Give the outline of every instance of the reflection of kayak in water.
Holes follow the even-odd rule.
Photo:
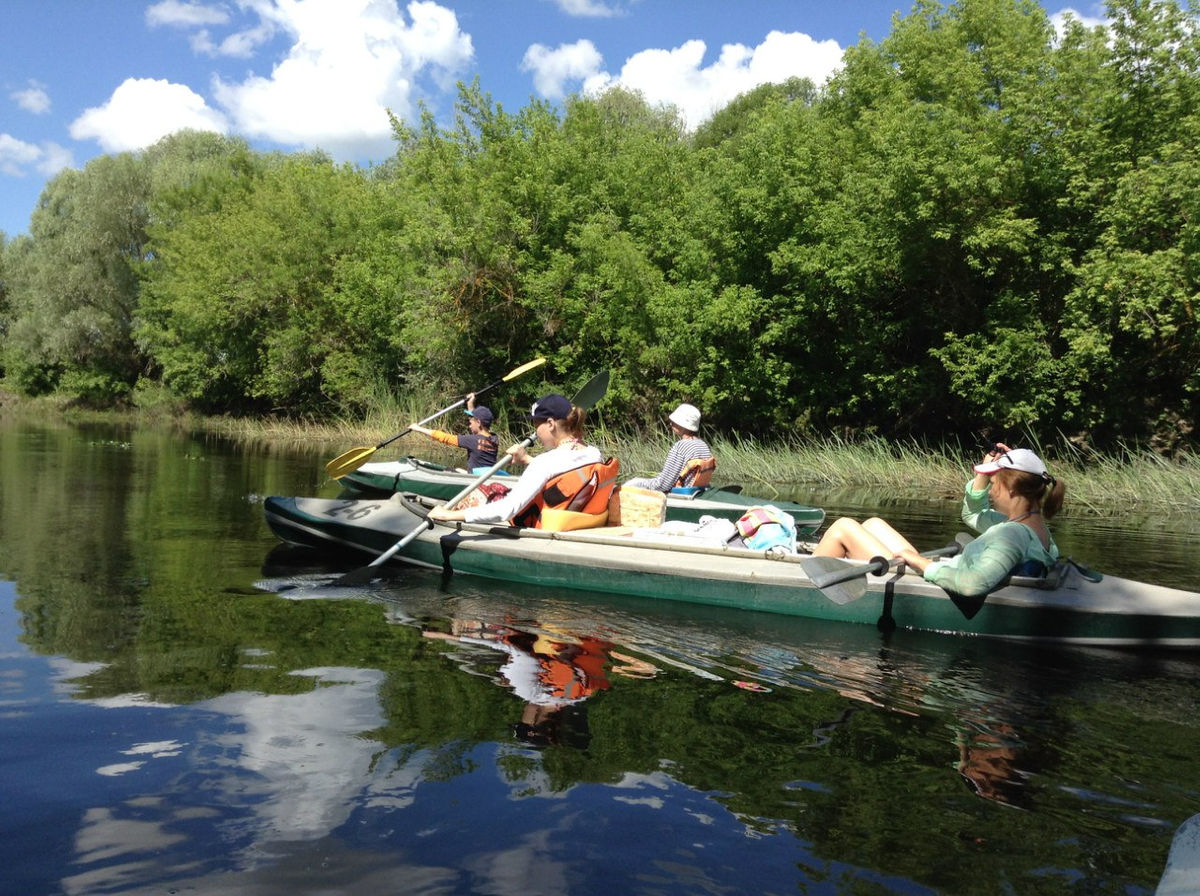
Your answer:
[[[611,687],[606,667],[611,664],[613,673],[637,676],[645,671],[655,672],[654,667],[635,658],[611,653],[614,642],[586,635],[578,635],[562,630],[521,627],[454,618],[451,633],[427,630],[421,633],[426,637],[462,644],[487,647],[507,655],[499,671],[500,677],[525,704],[520,721],[513,726],[514,736],[533,747],[564,742],[564,711]],[[586,723],[568,727],[579,728],[572,739],[578,747],[586,746]]]
[[[1200,892],[1200,813],[1186,820],[1179,828],[1174,836],[1163,875],[1155,892],[1155,896],[1197,896]]]

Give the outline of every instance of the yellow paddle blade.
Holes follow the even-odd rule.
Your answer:
[[[334,479],[339,479],[359,468],[376,451],[378,447],[356,447],[338,456],[326,464],[325,469],[329,476]]]
[[[540,357],[510,371],[507,375],[503,377],[502,382],[506,382],[520,376],[529,371],[545,364],[547,359]]]

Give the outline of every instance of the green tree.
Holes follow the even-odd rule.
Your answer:
[[[170,192],[163,224],[152,229],[155,263],[147,275],[138,338],[157,359],[165,385],[205,410],[275,410],[293,413],[326,412],[343,400],[363,345],[352,341],[347,321],[362,313],[355,296],[344,302],[338,292],[337,267],[346,256],[356,256],[363,221],[371,219],[366,177],[354,168],[337,167],[320,154],[265,158],[253,165],[220,165],[221,174],[184,197]]]
[[[35,392],[55,388],[89,401],[108,403],[126,396],[146,362],[132,340],[132,325],[137,303],[137,267],[144,258],[149,187],[144,163],[134,155],[122,154],[95,158],[81,170],[66,169],[47,184],[31,217],[29,240],[11,254],[10,328],[5,341],[5,366],[19,387]]]
[[[615,90],[599,98],[573,97],[561,118],[545,104],[535,103],[510,116],[475,85],[462,88],[454,128],[442,131],[427,115],[419,130],[397,129],[400,145],[389,188],[405,208],[402,240],[425,263],[404,284],[405,293],[421,299],[405,303],[404,333],[426,369],[452,381],[481,367],[500,369],[518,358],[542,354],[550,358],[557,382],[581,380],[603,364],[618,372],[612,406],[655,392],[661,367],[647,373],[644,355],[658,340],[650,311],[664,287],[665,270],[672,264],[672,245],[681,231],[679,209],[687,144],[674,110],[653,110],[637,95]]]

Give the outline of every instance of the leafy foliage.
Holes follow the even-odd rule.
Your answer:
[[[60,390],[103,402],[164,388],[201,410],[317,416],[362,413],[400,389],[457,391],[544,354],[552,382],[567,390],[602,365],[616,374],[606,406],[634,426],[658,426],[663,411],[682,399],[698,403],[712,426],[771,434],[1069,434],[1100,446],[1149,439],[1172,451],[1188,445],[1200,395],[1200,330],[1196,325],[1200,119],[1200,47],[1196,19],[1174,1],[1114,0],[1107,27],[1088,28],[1069,16],[1058,34],[1033,0],[918,1],[884,41],[849,47],[843,69],[821,88],[801,79],[756,87],[689,135],[676,113],[623,90],[507,112],[476,83],[461,85],[453,121],[394,122],[397,154],[375,170],[338,167],[319,154],[259,155],[237,140],[195,133],[171,136],[142,154],[104,157],[52,180],[34,213],[30,236],[0,246],[1,364],[8,383],[29,392]],[[505,393],[516,404],[541,386],[529,381]]]

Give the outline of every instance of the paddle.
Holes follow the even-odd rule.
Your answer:
[[[328,462],[325,468],[329,476],[334,479],[339,479],[362,466],[375,452],[412,431],[413,426],[423,426],[454,409],[466,403],[465,397],[373,447],[355,447]],[[538,358],[510,371],[507,375],[480,389],[475,390],[474,394],[478,396],[495,387],[518,377],[531,370],[546,364],[546,358]]]
[[[801,567],[810,579],[813,586],[820,590],[826,598],[839,605],[848,603],[863,596],[867,589],[865,578],[869,575],[884,575],[899,558],[888,559],[876,557],[862,565],[848,562],[838,558],[813,556],[800,558]],[[964,546],[957,538],[954,544],[922,553],[924,557],[942,557],[957,555]],[[958,538],[966,538],[969,544],[970,537],[962,533]]]
[[[380,567],[411,542],[426,529],[433,528],[434,522],[426,518],[386,551],[382,553],[366,566],[350,571],[333,582],[332,586],[350,586],[366,584],[375,578]],[[593,408],[607,393],[609,382],[609,371],[604,371],[591,379],[572,399],[572,404],[585,410]],[[492,467],[474,479],[471,483],[441,506],[447,508],[453,507],[468,496],[511,461],[512,455],[506,451],[504,456]],[[531,446],[537,439],[536,430],[519,443],[526,447]]]

